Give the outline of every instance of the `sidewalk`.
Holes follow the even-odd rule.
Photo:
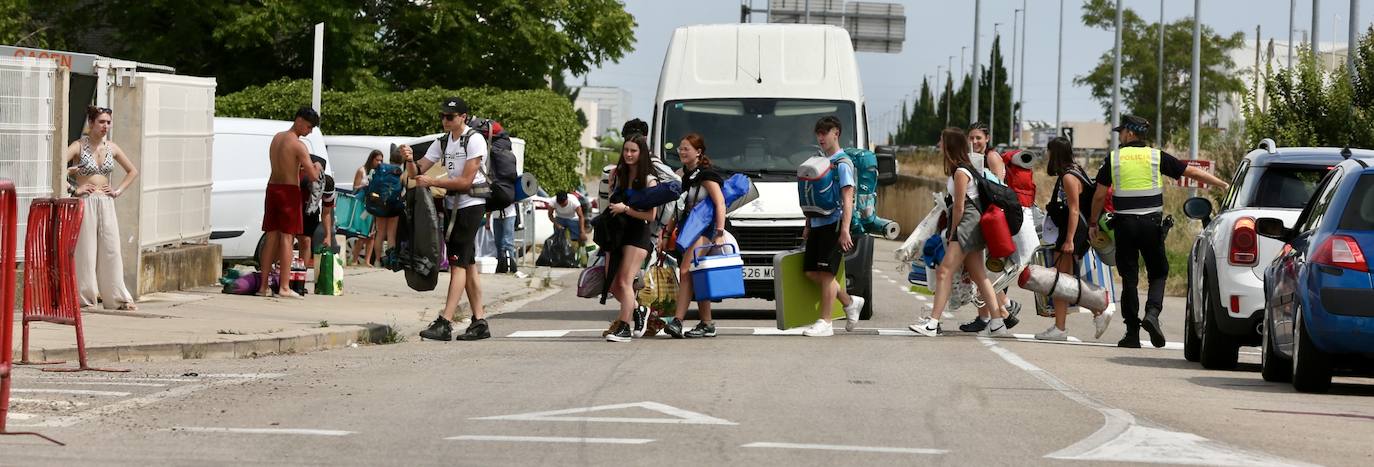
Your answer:
[[[89,310],[82,315],[88,360],[108,362],[219,358],[242,358],[279,353],[295,353],[349,346],[359,343],[390,343],[399,339],[417,340],[417,333],[432,321],[443,305],[448,276],[442,273],[436,290],[416,293],[405,285],[403,273],[386,270],[347,268],[342,296],[308,296],[302,300],[221,294],[219,287],[207,287],[173,293],[160,293],[144,296],[137,312]],[[521,279],[508,275],[481,275],[481,281],[488,315],[494,315],[558,293],[558,277],[575,271],[540,268],[530,277]],[[34,360],[66,360],[73,366],[77,358],[74,327],[37,322],[31,324],[30,357]],[[15,360],[20,360],[22,319],[16,311],[13,339]]]

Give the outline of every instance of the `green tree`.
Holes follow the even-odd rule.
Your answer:
[[[1158,66],[1158,23],[1149,23],[1133,10],[1127,8],[1123,10],[1121,88],[1122,113],[1142,116],[1162,127],[1165,141],[1172,141],[1175,134],[1186,132],[1189,125],[1190,108],[1193,18],[1187,18],[1164,25],[1165,42],[1163,73]],[[1203,112],[1214,110],[1221,102],[1220,97],[1244,91],[1242,78],[1234,74],[1235,65],[1227,52],[1243,46],[1244,36],[1240,31],[1225,37],[1203,24],[1201,38],[1201,61],[1200,107]],[[1088,74],[1075,77],[1074,84],[1089,87],[1094,98],[1102,104],[1105,118],[1110,119],[1114,49],[1109,47],[1100,57],[1097,65]],[[1082,18],[1085,25],[1109,31],[1115,31],[1115,3],[1110,0],[1088,0],[1084,2]],[[1158,99],[1158,85],[1162,75],[1164,83],[1163,122],[1154,122],[1161,104]]]
[[[283,78],[310,78],[313,59],[313,24],[325,22],[325,86],[344,91],[361,89],[489,86],[504,89],[548,88],[547,78],[567,72],[577,76],[606,61],[616,61],[632,49],[634,20],[618,0],[204,0],[200,1],[138,0],[9,0],[0,2],[0,13],[12,12],[0,20],[0,38],[16,38],[40,30],[41,45],[60,44],[67,49],[172,66],[182,73],[217,77],[221,94]]]

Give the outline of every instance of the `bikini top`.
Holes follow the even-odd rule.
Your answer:
[[[89,141],[89,137],[83,136],[81,140],[81,147],[80,158],[77,165],[77,175],[84,176],[100,175],[109,176],[113,171],[115,159],[111,145],[106,145],[105,157],[103,163],[98,165],[95,161],[95,157]]]

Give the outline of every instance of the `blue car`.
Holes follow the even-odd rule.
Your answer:
[[[1256,233],[1285,242],[1282,250],[1265,271],[1264,286],[1266,300],[1262,344],[1262,375],[1266,381],[1290,381],[1301,392],[1324,392],[1330,388],[1333,371],[1352,371],[1358,374],[1367,374],[1374,369],[1374,280],[1364,251],[1374,252],[1374,167],[1374,157],[1361,150],[1354,158],[1345,150],[1346,159],[1337,165],[1323,178],[1292,228],[1285,228],[1282,219],[1262,217],[1256,221]]]

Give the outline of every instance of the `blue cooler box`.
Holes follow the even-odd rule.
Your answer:
[[[742,273],[743,262],[734,245],[727,244],[719,247],[712,245],[704,245],[697,248],[697,254],[690,268],[693,284],[693,294],[696,301],[712,301],[745,296],[744,281]],[[716,255],[706,255],[713,249],[719,250]]]
[[[366,211],[364,204],[363,193],[344,190],[338,190],[336,201],[335,213],[336,231],[350,237],[365,237],[371,235],[374,219],[372,215]]]

